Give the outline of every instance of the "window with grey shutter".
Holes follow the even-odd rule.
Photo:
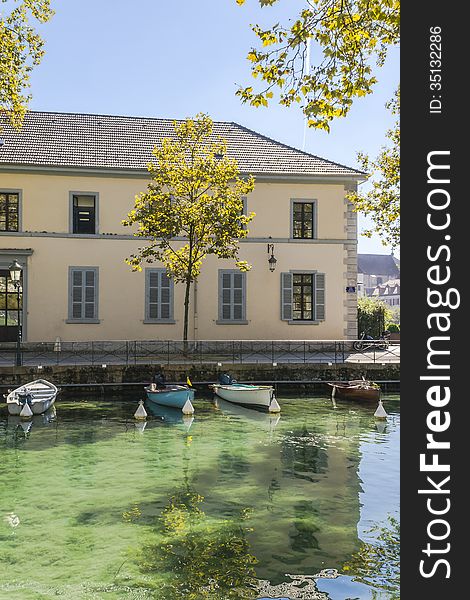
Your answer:
[[[146,288],[145,295],[146,299],[145,322],[173,322],[173,305],[174,291],[173,280],[167,276],[166,269],[146,269]]]
[[[292,273],[281,273],[281,320],[292,320],[292,305],[293,301],[292,296]]]
[[[315,278],[315,320],[320,321],[325,320],[325,274],[320,273],[316,273]]]
[[[306,323],[310,322],[314,323],[325,320],[325,274],[312,271],[303,273],[296,272],[292,273],[281,273],[281,319],[289,321],[291,323]]]
[[[232,323],[246,324],[246,274],[236,270],[219,270],[219,318],[217,323]]]
[[[98,267],[70,267],[69,272],[69,320],[75,322],[98,322]]]

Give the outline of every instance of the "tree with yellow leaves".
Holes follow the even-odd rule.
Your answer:
[[[41,23],[48,21],[53,14],[49,0],[0,0],[0,116],[5,116],[11,125],[17,129],[21,127],[30,97],[27,93],[29,86],[29,75],[34,66],[39,64],[43,56],[43,40],[29,23],[29,19],[35,19]]]
[[[127,260],[134,270],[142,270],[142,263],[161,261],[166,268],[168,276],[173,278],[175,282],[185,284],[183,341],[188,340],[188,323],[191,285],[197,280],[204,259],[211,254],[223,259],[235,259],[237,268],[245,272],[252,267],[245,261],[238,260],[239,241],[248,235],[247,224],[255,217],[254,213],[243,215],[243,198],[254,189],[254,177],[240,178],[237,161],[227,156],[227,143],[213,135],[213,122],[207,115],[199,114],[196,118],[174,123],[175,137],[163,139],[160,146],[156,146],[153,151],[155,159],[148,167],[152,180],[146,191],[136,197],[135,206],[123,223],[128,226],[138,224],[137,236],[149,241]]]
[[[377,71],[384,63],[389,49],[400,42],[400,0],[306,0],[306,5],[292,20],[288,25],[276,24],[267,29],[255,24],[251,27],[261,43],[261,48],[252,48],[247,57],[252,63],[252,74],[260,83],[260,89],[256,92],[252,86],[242,87],[237,92],[242,101],[254,106],[266,106],[277,92],[280,105],[289,106],[299,102],[307,119],[308,126],[329,131],[332,119],[347,116],[355,98],[372,93]],[[252,0],[263,7],[272,6],[281,0]],[[235,0],[241,6],[247,0]],[[309,44],[313,59],[310,64]]]

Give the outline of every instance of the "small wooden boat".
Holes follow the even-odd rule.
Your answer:
[[[271,412],[279,412],[280,408],[274,395],[274,388],[271,386],[244,384],[233,382],[229,384],[216,383],[209,386],[214,391],[216,395],[225,400],[242,406],[267,410]]]
[[[9,415],[29,416],[42,414],[51,408],[54,403],[59,390],[55,385],[43,379],[39,379],[25,384],[8,393],[6,400]]]
[[[332,388],[332,397],[336,398],[361,401],[378,401],[380,396],[380,388],[376,383],[364,379],[360,380],[352,380],[348,382],[340,381],[326,383]]]
[[[166,385],[158,388],[155,384],[151,384],[144,388],[147,394],[147,398],[150,402],[154,402],[160,405],[175,408],[183,409],[188,401],[192,408],[191,402],[194,400],[195,390],[188,387],[189,386],[175,385]],[[193,408],[191,412],[195,412]]]

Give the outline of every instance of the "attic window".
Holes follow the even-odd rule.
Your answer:
[[[97,200],[96,195],[73,194],[72,199],[72,210],[73,214],[72,219],[72,233],[79,234],[96,234],[96,224]]]

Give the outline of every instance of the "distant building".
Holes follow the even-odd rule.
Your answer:
[[[373,254],[358,254],[358,278],[357,285],[358,297],[368,296],[372,296],[376,287],[392,280],[398,280],[398,289],[399,287],[400,273],[399,266],[400,262],[393,254],[389,255]]]
[[[391,307],[394,308],[400,308],[400,279],[392,279],[382,284],[376,286],[371,295],[371,297],[380,299]]]

